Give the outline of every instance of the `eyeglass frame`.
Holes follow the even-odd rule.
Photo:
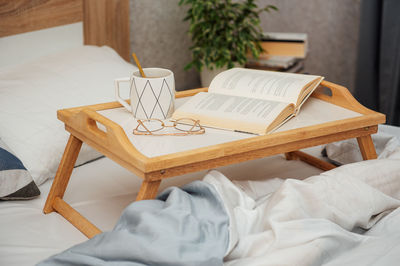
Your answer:
[[[166,125],[163,120],[158,119],[154,118],[149,118],[151,119],[139,119],[137,120],[138,124],[136,128],[131,132],[135,135],[161,136],[180,136],[195,135],[204,134],[205,130],[201,125],[198,120],[197,120],[190,118],[182,118],[174,120],[170,120],[169,122],[173,122],[173,125]],[[192,127],[188,130],[183,130],[176,127],[180,120],[189,120],[193,122],[193,123]],[[156,130],[150,130],[143,124],[148,121],[156,121],[160,122],[161,126],[161,128]],[[174,128],[178,130],[183,132],[171,133],[153,133],[164,129],[165,128]],[[138,130],[139,126],[143,126],[143,128],[147,131],[142,131]],[[200,130],[192,131],[198,125],[199,129]],[[186,123],[182,123],[180,124],[184,124]]]

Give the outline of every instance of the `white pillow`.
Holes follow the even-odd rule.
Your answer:
[[[114,101],[114,87],[113,82],[115,78],[130,76],[137,68],[123,60],[115,51],[108,47],[84,46],[67,50],[57,54],[46,56],[31,62],[12,67],[0,68],[0,137],[14,152],[20,159],[31,174],[34,180],[38,185],[50,178],[54,177],[70,133],[64,130],[64,124],[57,119],[56,113],[58,109]],[[83,144],[76,166],[101,156],[98,152]]]

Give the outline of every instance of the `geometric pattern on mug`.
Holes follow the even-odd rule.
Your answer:
[[[161,113],[164,119],[166,119],[169,111],[171,107],[171,104],[173,99],[173,95],[169,86],[165,79],[163,79],[160,90],[157,94],[155,89],[154,89],[150,81],[148,79],[140,95],[139,96],[135,80],[133,79],[135,89],[138,99],[138,103],[134,112],[133,111],[133,115],[136,116],[139,110],[143,111],[147,119],[152,118],[155,112]],[[143,97],[146,97],[146,102],[151,104],[143,104]],[[160,102],[160,99],[163,95],[163,99],[169,99],[164,102]]]

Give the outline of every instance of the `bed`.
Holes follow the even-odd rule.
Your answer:
[[[136,68],[123,60],[129,60],[129,2],[124,0],[101,1],[81,0],[68,1],[54,0],[41,2],[25,1],[8,1],[0,10],[0,47],[3,52],[2,58],[10,58],[0,68],[0,139],[29,171],[30,179],[24,175],[14,189],[36,196],[33,200],[0,201],[0,265],[32,265],[58,253],[60,257],[47,261],[44,265],[82,264],[103,265],[131,260],[132,265],[252,265],[366,265],[395,265],[399,258],[399,219],[400,177],[399,161],[395,148],[385,156],[391,158],[353,164],[325,173],[300,161],[287,161],[283,155],[271,157],[219,168],[209,173],[205,171],[189,174],[163,182],[159,191],[169,188],[157,201],[148,201],[148,205],[132,204],[142,181],[117,164],[85,146],[73,172],[65,198],[69,203],[106,233],[91,242],[57,213],[43,214],[42,210],[68,136],[56,116],[57,109],[114,100],[112,84],[114,78],[129,75]],[[147,217],[160,218],[159,214],[150,212],[162,202],[174,203],[170,196],[200,189],[200,196],[205,183],[214,188],[223,207],[225,215],[215,226],[212,220],[204,220],[218,233],[192,240],[184,247],[181,235],[195,235],[196,227],[189,231],[172,223],[172,233],[166,237],[151,227],[140,231],[131,230],[132,242],[126,242],[114,237],[115,233],[130,231],[120,225],[129,223],[139,213]],[[44,39],[53,34],[62,39],[60,45]],[[21,33],[49,27],[58,28],[33,33],[27,36]],[[322,146],[308,150],[316,156],[321,157]],[[154,244],[144,246],[138,243],[139,235]],[[31,188],[33,179],[41,193],[33,189],[20,190],[21,186]],[[131,247],[130,254],[137,254],[136,258],[129,258],[123,247]],[[31,46],[38,38],[43,42],[36,47]],[[21,53],[30,49],[37,49],[37,53]],[[28,38],[29,47],[19,47]],[[99,246],[100,242],[108,243],[111,247]],[[331,154],[339,163],[342,157]],[[176,188],[187,184],[195,184],[181,189]],[[166,247],[176,247],[178,254]],[[109,47],[81,46],[92,45]]]

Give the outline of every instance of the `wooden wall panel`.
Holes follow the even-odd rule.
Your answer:
[[[31,31],[73,23],[82,21],[82,0],[0,0],[0,37],[12,35]]]
[[[83,9],[84,17],[83,21],[84,27],[84,43],[90,45],[108,45],[117,51],[125,60],[130,61],[130,45],[129,36],[130,32],[129,27],[129,0],[83,0]]]

